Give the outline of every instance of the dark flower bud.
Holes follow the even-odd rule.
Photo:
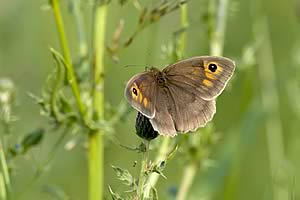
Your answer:
[[[136,134],[140,137],[146,140],[151,140],[155,139],[158,135],[158,132],[154,130],[149,120],[149,119],[139,112],[138,113],[136,118],[136,122],[135,126],[136,130]]]

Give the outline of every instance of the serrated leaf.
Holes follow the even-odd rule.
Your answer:
[[[137,147],[131,147],[124,145],[119,142],[119,145],[123,148],[128,149],[126,150],[137,152],[135,153],[140,153],[145,152],[145,147],[144,143],[142,143]]]
[[[124,200],[120,195],[114,192],[113,191],[111,187],[109,185],[109,191],[111,195],[112,199],[113,200]]]
[[[114,166],[112,165],[113,170],[116,172],[118,179],[122,181],[123,183],[124,184],[133,188],[134,190],[136,187],[136,181],[133,176],[132,176],[128,170],[120,168],[121,167]]]

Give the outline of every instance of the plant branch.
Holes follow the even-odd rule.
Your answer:
[[[93,102],[94,120],[104,120],[104,79],[103,81],[104,73],[104,62],[105,40],[106,24],[107,8],[107,4],[103,3],[105,4],[95,5],[93,16],[93,30],[93,54],[94,58],[93,67],[93,82],[94,80],[92,95],[93,93]],[[98,130],[89,134],[89,200],[99,200],[103,198],[103,194],[104,168],[103,164],[104,162],[104,144],[103,131]]]
[[[213,13],[215,18],[215,22],[213,27],[212,28],[213,30],[210,43],[210,55],[221,56],[223,52],[224,40],[224,39],[226,24],[228,1],[230,0],[220,0],[219,3],[218,8],[216,13]],[[179,190],[178,194],[176,198],[178,200],[182,200],[186,199],[186,197],[193,182],[199,166],[199,161],[195,160],[197,161],[191,161],[185,168],[183,173],[183,177]],[[213,9],[214,12],[215,4],[216,2],[212,0],[213,1],[210,1],[209,9]],[[197,135],[194,137],[201,137],[201,135]]]
[[[185,200],[191,186],[193,182],[195,176],[197,172],[198,166],[198,164],[193,162],[189,164],[185,167],[183,172],[184,176],[183,180],[182,180],[178,194],[176,198],[176,200]]]
[[[179,57],[179,59],[182,59],[184,57],[184,53],[186,49],[187,36],[186,31],[183,31],[181,34],[180,42],[178,50],[180,52]],[[187,4],[183,4],[185,5],[182,5],[180,9],[181,13],[181,23],[182,29],[184,29],[188,27],[188,13]]]
[[[10,177],[6,160],[6,158],[3,147],[2,141],[0,138],[0,159],[1,165],[0,178],[3,180],[0,180],[1,185],[0,186],[0,198],[5,197],[5,199],[10,199],[11,197],[11,186]],[[2,185],[3,184],[5,185]]]
[[[217,11],[215,14],[216,16],[215,26],[212,35],[213,33],[210,43],[210,55],[219,56],[223,55],[224,39],[226,27],[227,15],[227,9],[229,1],[230,0],[220,0],[219,3]],[[211,5],[212,4],[216,3],[214,1],[210,1]],[[214,7],[213,5],[212,8]]]
[[[145,183],[147,166],[148,162],[149,152],[149,144],[150,142],[146,140],[144,140],[143,143],[145,145],[145,149],[142,153],[141,171],[140,172],[138,183],[138,187],[137,194],[139,200],[143,200],[145,196],[144,193],[144,187]]]
[[[74,2],[72,1],[74,9],[74,15],[76,20],[78,37],[79,41],[79,54],[81,59],[86,57],[88,53],[88,47],[86,39],[85,25],[83,17],[83,14],[80,7],[80,0],[75,0]]]
[[[58,31],[58,32],[60,43],[61,48],[63,52],[63,56],[65,60],[67,74],[67,78],[70,85],[76,101],[79,111],[82,115],[84,118],[86,110],[85,109],[85,105],[82,103],[79,89],[77,80],[72,62],[71,54],[70,53],[66,36],[62,17],[59,2],[59,0],[50,0],[50,3],[52,7],[54,14]]]
[[[167,137],[164,137],[157,156],[155,160],[155,163],[159,163],[161,161],[166,160],[168,155],[171,138]],[[160,176],[159,174],[155,173],[151,173],[151,174],[148,179],[146,184],[145,185],[144,194],[145,192],[145,198],[149,198],[150,194],[151,188],[154,188]],[[180,37],[178,49],[174,50],[179,53],[178,54],[179,56],[175,58],[180,59],[184,58],[184,54],[186,47],[186,40],[187,36],[185,31],[181,33],[181,37]],[[183,4],[180,8],[181,14],[181,22],[182,28],[186,28],[188,25],[188,21],[187,4]]]
[[[159,163],[161,161],[166,160],[167,156],[168,156],[170,140],[172,140],[168,137],[164,137],[162,140],[161,146],[160,147],[159,152],[155,160],[155,163]],[[148,178],[147,182],[145,185],[144,194],[145,192],[145,198],[149,198],[150,196],[151,187],[152,188],[154,188],[160,176],[160,174],[155,173],[151,173]]]
[[[279,96],[278,91],[276,88],[276,82],[278,82],[276,75],[273,58],[272,49],[269,33],[268,25],[267,20],[264,16],[255,21],[253,28],[254,33],[254,37],[259,45],[257,56],[258,69],[258,73],[261,83],[261,89],[262,109],[266,112],[267,116],[265,123],[266,131],[267,146],[269,155],[269,159],[271,175],[275,181],[280,175],[282,168],[282,164],[285,160],[283,140],[282,131],[282,125],[279,116],[280,116],[279,105]],[[285,199],[289,199],[289,191],[284,187],[280,185],[272,184],[273,199],[276,200]]]

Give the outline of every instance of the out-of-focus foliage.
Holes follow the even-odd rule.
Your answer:
[[[191,160],[207,158],[196,175],[188,199],[250,199],[273,199],[274,191],[285,192],[290,199],[300,199],[300,188],[297,182],[300,175],[300,162],[299,158],[300,146],[299,126],[300,114],[300,4],[299,0],[276,1],[270,0],[255,1],[230,0],[224,43],[224,56],[229,57],[236,61],[236,72],[224,92],[217,100],[217,113],[214,118],[213,125],[197,132],[206,136],[197,141],[191,137],[179,135],[175,140],[180,141],[178,151],[163,170],[163,174],[167,179],[161,178],[152,195],[158,194],[160,199],[168,199],[176,195],[182,177],[183,167]],[[69,120],[71,124],[78,119],[76,114],[69,108],[70,100],[58,92],[56,97],[59,107],[46,107],[43,113],[29,94],[42,97],[41,88],[53,90],[56,86],[62,89],[65,79],[56,75],[61,66],[55,67],[48,47],[60,48],[52,12],[48,5],[48,1],[0,1],[0,136],[4,146],[12,151],[6,152],[8,170],[11,174],[11,185],[16,196],[22,199],[87,199],[87,166],[86,141],[83,135],[78,133],[83,128],[76,123],[72,129],[55,129],[42,114],[52,117],[54,124],[56,120]],[[113,141],[121,141],[122,146],[137,146],[141,140],[134,134],[135,112],[129,112],[124,103],[123,91],[127,80],[136,73],[144,70],[146,66],[158,66],[162,68],[173,60],[174,42],[183,30],[187,33],[187,43],[185,57],[209,54],[210,30],[214,22],[208,21],[210,14],[207,0],[188,0],[189,25],[183,29],[180,23],[180,11],[171,9],[178,4],[174,1],[146,0],[118,1],[110,0],[107,20],[107,51],[105,55],[105,93],[108,122],[92,125],[106,128],[110,131],[111,124],[115,125],[114,132],[106,142],[105,155],[105,189],[107,198],[121,199],[118,195],[127,190],[129,185],[134,185],[139,173],[140,154],[125,149]],[[90,39],[93,3],[89,1],[80,1],[80,7],[72,7],[72,1],[61,0],[67,35],[76,70],[82,82],[90,78],[87,69],[89,65],[82,39]],[[80,21],[73,20],[78,10],[83,14],[85,35],[77,28]],[[60,78],[59,85],[45,88],[46,77],[56,70],[50,81]],[[5,173],[0,169],[0,196],[8,183],[3,177]],[[155,139],[150,154],[154,155],[161,138]],[[88,89],[91,85],[81,85],[85,96],[89,96]],[[122,185],[117,178],[115,170],[127,185]],[[187,143],[192,144],[189,149],[181,148]],[[277,151],[284,155],[278,159]],[[62,132],[70,133],[61,138]],[[51,101],[51,96],[43,99]],[[53,157],[53,147],[57,153]]]

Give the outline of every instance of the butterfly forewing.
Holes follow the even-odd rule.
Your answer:
[[[190,90],[198,90],[197,95],[206,100],[210,100],[214,99],[222,92],[233,73],[235,68],[235,65],[233,61],[229,59],[221,57],[209,56],[199,56],[201,57],[196,57],[185,60],[179,62],[169,66],[163,70],[167,75],[169,83],[183,86]]]
[[[152,119],[155,115],[155,102],[156,96],[155,98],[156,90],[156,82],[154,77],[152,73],[150,72],[143,72],[145,73],[141,73],[137,74],[130,79],[127,84],[125,90],[125,95],[130,104],[136,109],[147,117]]]

